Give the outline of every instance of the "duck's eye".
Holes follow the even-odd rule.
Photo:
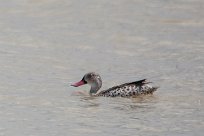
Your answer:
[[[87,76],[88,79],[92,78],[92,75],[90,74],[88,75]]]

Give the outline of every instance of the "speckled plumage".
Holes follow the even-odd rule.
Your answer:
[[[145,78],[144,80],[137,81],[135,82],[127,83],[117,86],[115,86],[106,90],[104,90],[100,92],[97,94],[96,94],[97,96],[112,97],[118,97],[116,96],[125,97],[136,96],[140,95],[151,94],[155,91],[156,91],[157,87],[153,87],[147,83],[149,83],[150,82],[146,82]]]

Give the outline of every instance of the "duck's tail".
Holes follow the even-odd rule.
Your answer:
[[[149,88],[147,92],[145,93],[149,94],[153,94],[153,92],[154,92],[160,87],[156,86],[152,86],[154,87]]]

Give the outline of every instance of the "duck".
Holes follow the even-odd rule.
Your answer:
[[[71,86],[76,87],[83,86],[81,85],[89,84],[91,87],[89,93],[92,96],[96,96],[113,97],[125,97],[138,96],[143,95],[152,94],[159,88],[151,85],[152,84],[149,84],[153,82],[149,82],[145,79],[144,79],[137,81],[126,83],[120,85],[114,86],[108,89],[99,91],[102,86],[102,81],[101,77],[98,73],[92,72],[88,72],[90,73],[86,73],[80,81],[75,83],[71,84]]]

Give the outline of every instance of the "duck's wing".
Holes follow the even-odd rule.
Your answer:
[[[142,80],[132,82],[123,84],[118,86],[121,87],[122,87],[130,85],[134,85],[139,86],[150,83],[152,82],[147,82],[147,80],[146,79],[142,79]]]

